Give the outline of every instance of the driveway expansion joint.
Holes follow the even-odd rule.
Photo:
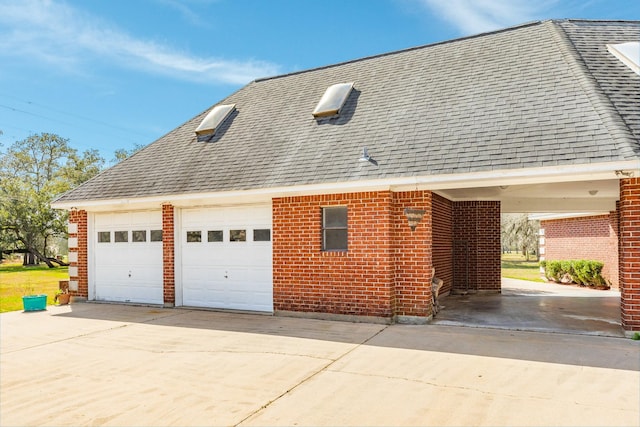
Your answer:
[[[234,427],[240,426],[245,422],[258,414],[285,396],[321,373],[329,370],[331,366],[353,352],[373,339],[386,330],[391,325],[382,325],[383,327],[360,343],[356,344],[351,348],[334,359],[330,359],[329,363],[328,363],[306,377],[285,391],[256,410],[254,411],[234,425]]]

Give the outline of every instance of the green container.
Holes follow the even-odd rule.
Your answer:
[[[22,297],[23,301],[24,310],[25,312],[32,311],[38,311],[45,310],[47,301],[47,295],[43,294],[41,295],[31,295]]]

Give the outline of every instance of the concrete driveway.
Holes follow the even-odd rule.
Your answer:
[[[588,425],[640,425],[640,342],[622,338],[458,327],[443,325],[376,325],[219,312],[83,303],[32,313],[13,312],[0,315],[0,425],[115,425],[128,426],[193,425],[541,425],[565,426]]]

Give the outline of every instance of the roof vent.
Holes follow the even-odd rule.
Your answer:
[[[354,81],[349,83],[334,84],[327,89],[312,113],[315,118],[320,118],[332,116],[339,114],[340,110],[343,106],[354,85]]]
[[[625,42],[627,43],[615,44],[607,44],[607,50],[637,74],[640,74],[640,42]]]
[[[195,132],[198,137],[211,135],[215,134],[216,130],[235,109],[235,104],[224,104],[215,106],[206,116],[198,127]]]

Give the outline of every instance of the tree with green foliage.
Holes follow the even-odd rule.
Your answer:
[[[126,159],[139,151],[146,146],[136,143],[132,148],[128,150],[123,148],[118,149],[114,151],[115,158],[111,160],[113,164],[118,163]]]
[[[528,262],[530,255],[535,255],[537,260],[539,256],[538,250],[539,238],[539,221],[529,219],[527,214],[503,214],[501,220],[501,230],[503,247],[516,248],[522,252],[522,255],[526,257]]]
[[[32,257],[53,267],[47,250],[49,238],[66,234],[67,212],[52,209],[50,203],[58,196],[96,175],[102,168],[104,160],[96,150],[88,150],[80,154],[69,146],[68,140],[57,135],[48,133],[41,133],[32,135],[11,145],[6,152],[0,154],[0,240],[0,244],[11,242],[15,249],[23,250]]]

